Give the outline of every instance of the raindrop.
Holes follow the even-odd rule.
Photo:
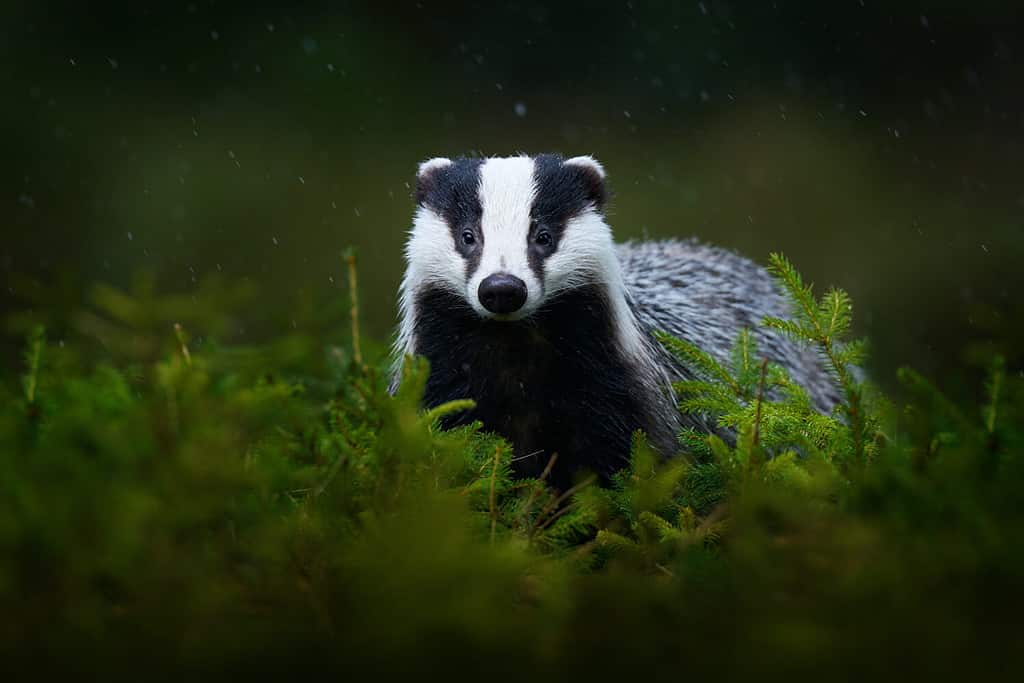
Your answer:
[[[272,238],[272,243],[276,246],[280,245],[279,244],[278,238],[275,236],[273,237]]]
[[[298,176],[298,179],[300,183],[304,185],[306,182],[303,176]]]
[[[514,112],[517,116],[521,118],[526,116],[527,112],[527,108],[524,102],[520,101],[515,103],[514,108]]]
[[[133,233],[131,231],[127,231],[126,235],[128,240],[131,241],[133,241],[134,237]]]
[[[311,55],[317,51],[318,47],[318,42],[313,38],[309,36],[305,36],[302,41],[302,48],[306,55]]]
[[[210,32],[210,36],[213,41],[215,41],[219,40],[220,35],[219,34],[215,29]]]

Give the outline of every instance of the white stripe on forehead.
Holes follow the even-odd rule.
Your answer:
[[[483,211],[482,222],[485,233],[485,243],[492,233],[518,232],[525,226],[529,226],[530,212],[535,194],[534,175],[534,162],[532,158],[525,156],[505,158],[490,158],[483,163],[480,170],[481,179],[479,195]],[[525,232],[523,243],[525,250]]]
[[[481,281],[490,275],[501,272],[516,276],[527,284],[527,300],[523,307],[514,317],[526,316],[535,311],[542,301],[544,288],[530,268],[528,256],[528,241],[531,211],[536,191],[534,179],[534,160],[527,156],[505,158],[488,158],[481,164],[479,195],[482,210],[481,227],[483,238],[481,258],[468,283],[467,295],[471,303],[482,315],[487,315],[478,300],[477,289]]]

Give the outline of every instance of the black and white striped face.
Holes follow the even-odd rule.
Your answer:
[[[437,285],[461,295],[483,319],[516,320],[528,317],[559,292],[599,280],[613,254],[610,231],[601,214],[605,200],[604,171],[598,162],[587,156],[564,159],[553,155],[478,159],[431,159],[420,166],[417,179],[415,222],[406,250],[408,265],[405,285]]]

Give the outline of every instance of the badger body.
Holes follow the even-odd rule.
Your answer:
[[[715,425],[697,416],[681,416],[672,392],[671,381],[692,377],[690,370],[659,346],[652,336],[657,329],[691,342],[721,360],[726,360],[740,330],[751,329],[763,355],[787,369],[808,391],[819,410],[829,411],[838,399],[837,388],[814,352],[761,326],[764,315],[788,316],[787,304],[764,269],[727,250],[681,240],[615,244],[604,216],[606,196],[604,169],[591,157],[542,156],[480,159],[433,159],[421,165],[417,176],[415,221],[406,247],[407,269],[400,289],[400,324],[396,343],[393,388],[400,382],[402,361],[406,355],[424,355],[431,364],[423,403],[429,408],[454,399],[472,398],[476,408],[446,419],[446,427],[478,421],[514,444],[516,474],[537,477],[555,452],[559,456],[549,478],[554,486],[565,489],[579,470],[594,472],[605,479],[627,463],[633,431],[643,429],[652,445],[667,457],[677,452],[677,434],[684,425],[715,432]]]

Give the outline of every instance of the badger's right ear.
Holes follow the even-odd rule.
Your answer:
[[[564,161],[564,164],[579,169],[587,195],[597,209],[602,210],[608,198],[608,193],[605,180],[606,176],[603,166],[592,156],[585,155],[573,157]]]
[[[427,197],[436,186],[441,170],[451,165],[452,161],[448,158],[438,157],[423,162],[419,165],[417,176],[415,196],[415,200],[418,205],[424,204]]]

